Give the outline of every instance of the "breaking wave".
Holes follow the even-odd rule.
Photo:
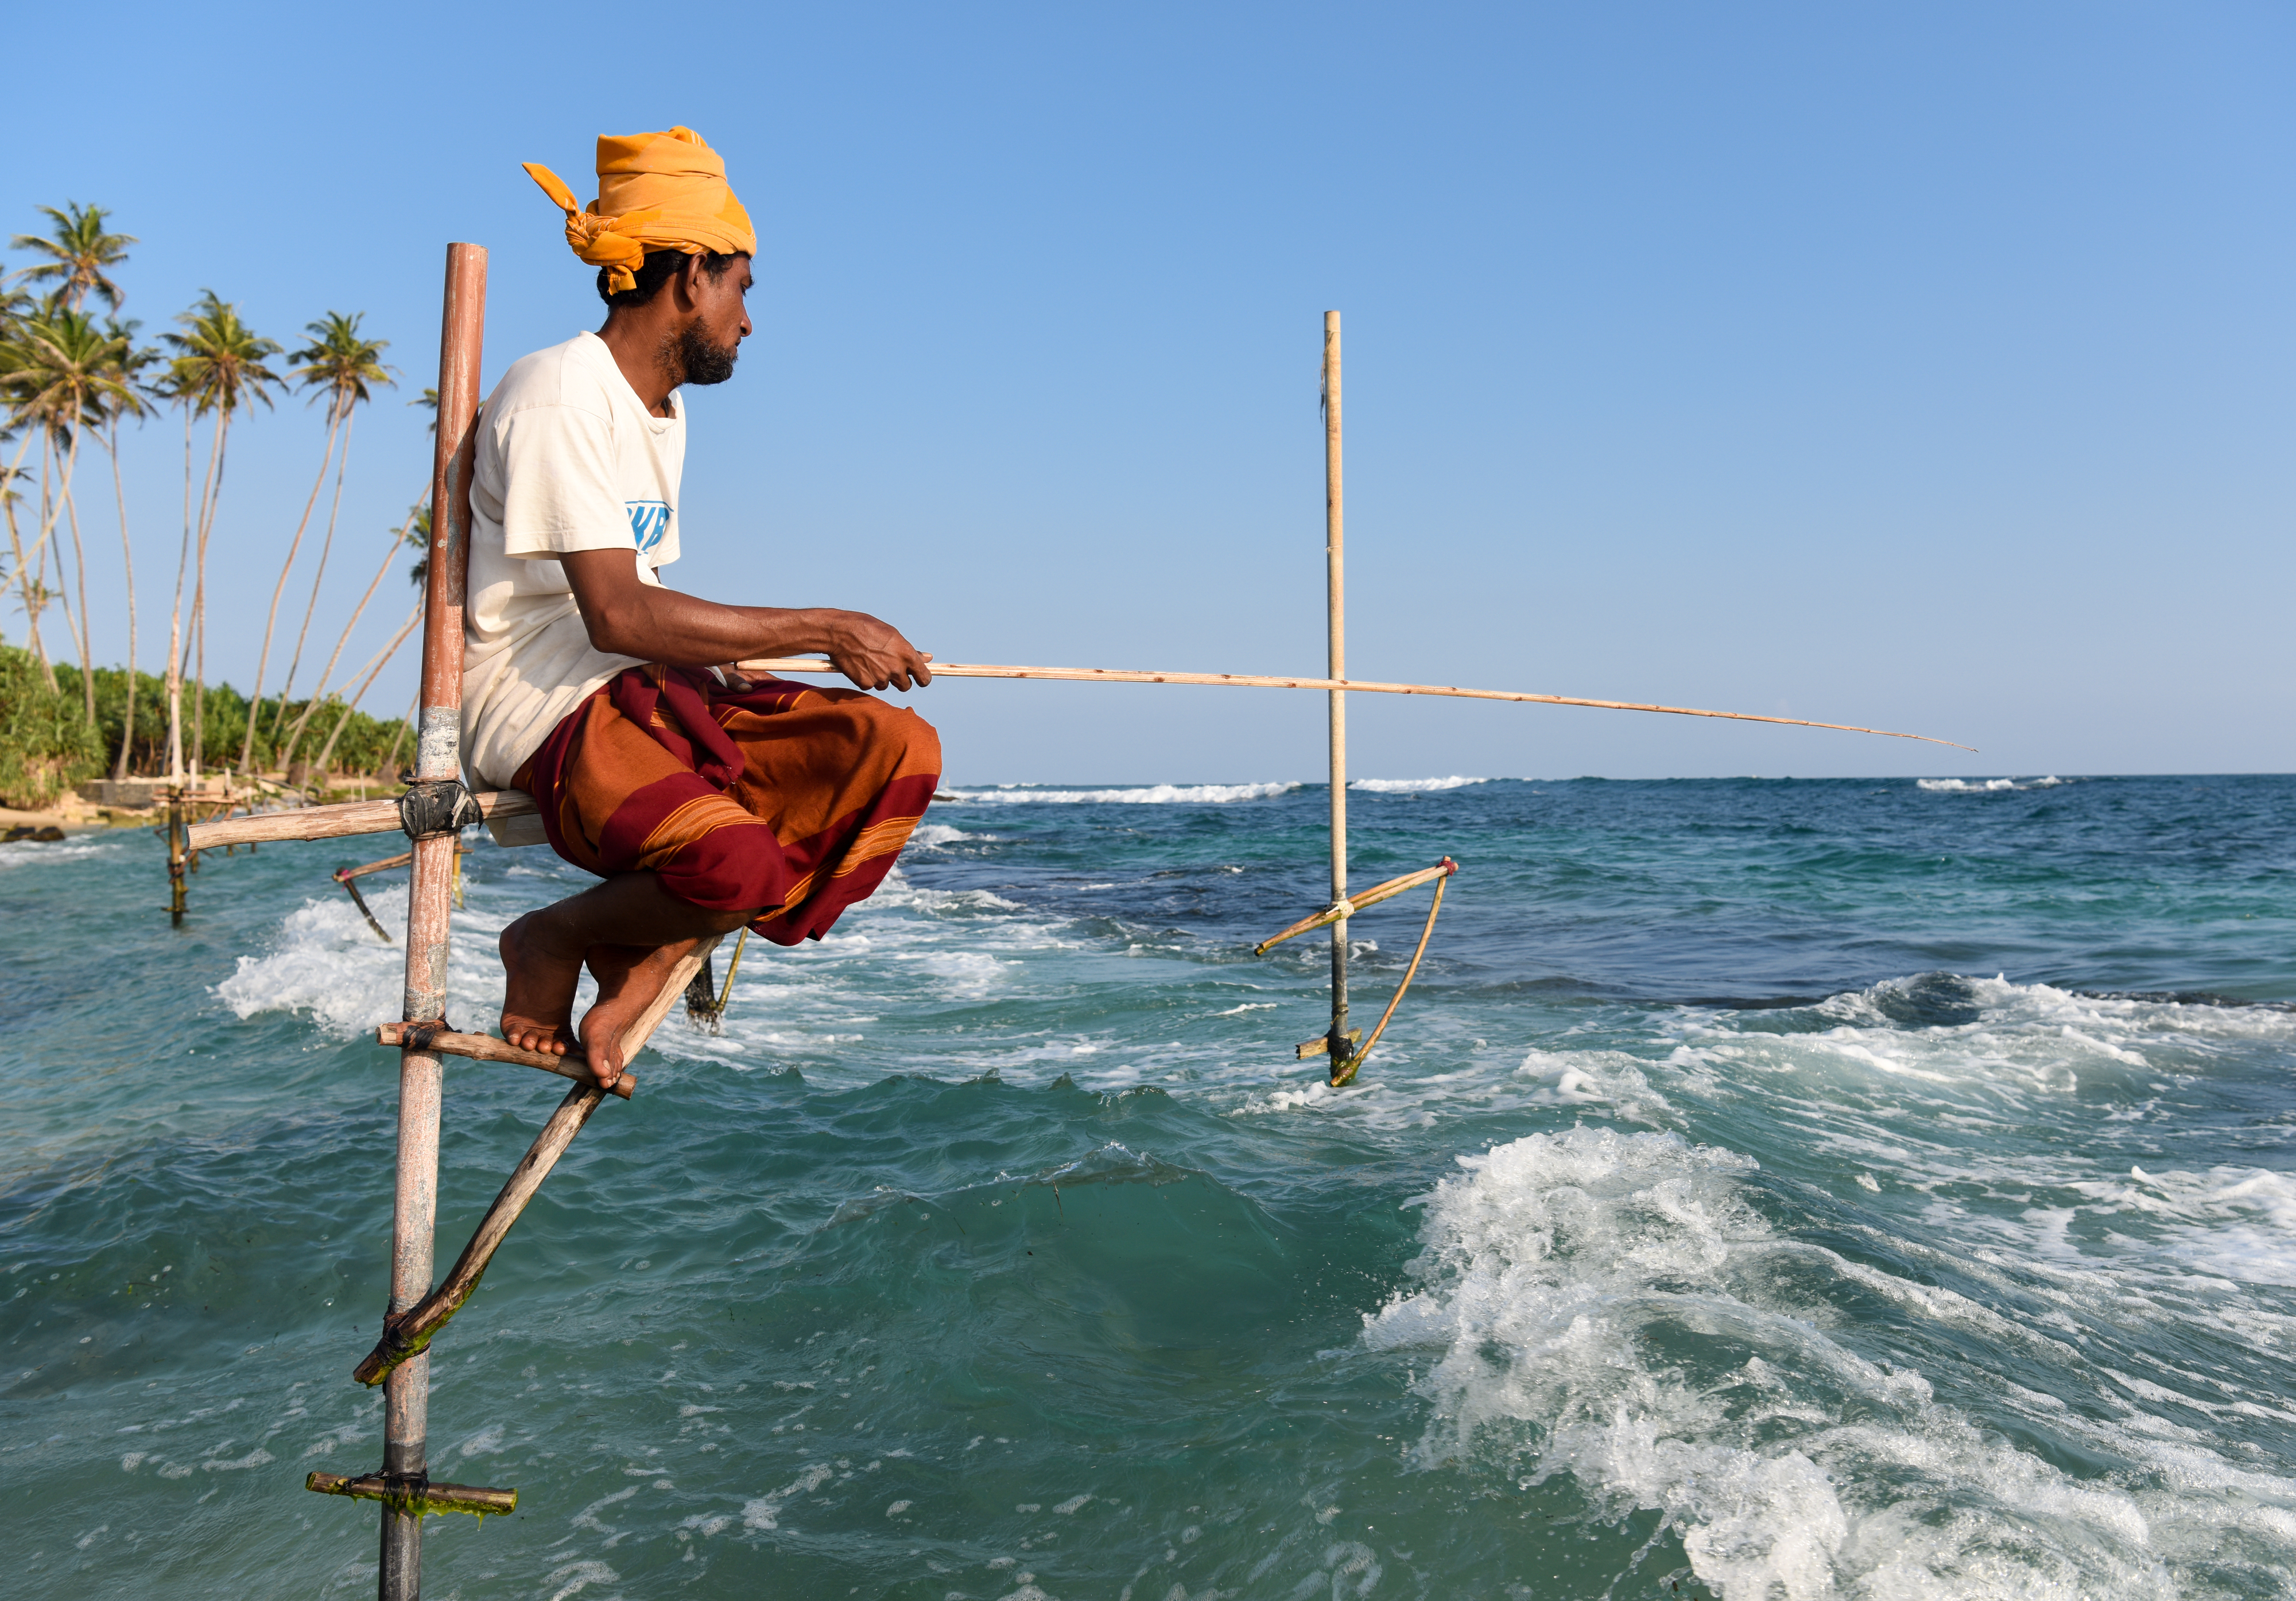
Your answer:
[[[2024,1327],[1952,1291],[1909,1280],[1775,1230],[1750,1191],[1753,1158],[1662,1134],[1578,1128],[1457,1158],[1465,1172],[1428,1197],[1414,1287],[1364,1319],[1367,1347],[1433,1355],[1414,1386],[1437,1409],[1414,1455],[1422,1467],[1461,1458],[1499,1463],[1524,1491],[1569,1474],[1601,1519],[1654,1510],[1678,1536],[1694,1573],[1726,1601],[1812,1601],[1837,1596],[2169,1597],[2191,1593],[2194,1568],[2285,1581],[2296,1558],[2296,1484],[2123,1406],[2124,1421],[2084,1417],[2052,1397],[2009,1385],[2010,1403],[2070,1455],[2120,1458],[2135,1471],[2084,1480],[1939,1398],[1921,1370],[1837,1338],[1828,1302],[1864,1301],[2008,1351],[2047,1344],[2058,1362],[2080,1360],[2070,1344]]]
[[[1917,788],[1936,793],[1988,793],[2013,792],[2060,787],[2068,781],[2053,775],[2026,781],[2005,777],[1981,780],[1969,780],[1955,778],[1917,780]]]
[[[1349,786],[1349,789],[1384,794],[1410,794],[1447,790],[1490,781],[1482,777],[1455,776],[1398,780],[1365,779],[1352,780]]]

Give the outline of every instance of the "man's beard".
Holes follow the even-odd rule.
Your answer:
[[[683,326],[672,343],[671,357],[683,375],[680,382],[686,385],[707,386],[726,382],[733,375],[738,356],[738,341],[719,346],[709,339],[698,317]]]

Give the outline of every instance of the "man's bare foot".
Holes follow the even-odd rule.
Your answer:
[[[516,919],[503,933],[498,944],[508,977],[500,1027],[504,1041],[523,1049],[560,1056],[569,1053],[572,1032],[571,1009],[582,965],[581,951],[568,952],[558,949],[547,921],[551,908]]]
[[[691,937],[656,947],[602,943],[590,946],[586,961],[598,985],[598,997],[581,1020],[580,1037],[593,1076],[601,1088],[611,1087],[626,1065],[621,1051],[622,1036],[660,993],[677,963],[701,942]]]

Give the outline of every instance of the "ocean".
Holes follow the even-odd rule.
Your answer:
[[[1351,796],[1356,882],[1458,859],[1425,968],[1357,1084],[1335,1092],[1291,1048],[1323,1028],[1322,943],[1250,949],[1324,901],[1324,789],[1281,782],[961,788],[937,805],[887,887],[816,946],[746,952],[721,1037],[670,1020],[639,1062],[636,1099],[601,1109],[433,1352],[432,1475],[520,1491],[513,1517],[429,1523],[425,1594],[447,1599],[694,1597],[1106,1601],[1383,1597],[2173,1597],[2296,1594],[2296,777],[2025,777],[1996,780],[1372,780]],[[389,1225],[396,1056],[371,1040],[398,1003],[399,964],[325,874],[389,850],[386,836],[209,857],[172,931],[159,840],[129,831],[0,848],[0,1450],[8,1589],[29,1597],[359,1597],[374,1586],[375,1509],[304,1492],[303,1474],[380,1466],[380,1400],[349,1378],[379,1329]],[[439,1256],[447,1262],[564,1086],[523,1068],[454,1062],[447,1079]],[[501,988],[493,936],[511,918],[585,881],[548,854],[477,845],[455,932],[451,1020],[491,1029]],[[1423,889],[1354,921],[1357,1022],[1373,1021],[1418,935]],[[376,878],[378,915],[403,920],[406,891]]]

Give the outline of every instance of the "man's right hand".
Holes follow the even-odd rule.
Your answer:
[[[866,690],[897,689],[905,691],[931,682],[930,654],[919,652],[897,629],[869,615],[855,612],[840,612],[827,651],[832,665],[857,687]]]

